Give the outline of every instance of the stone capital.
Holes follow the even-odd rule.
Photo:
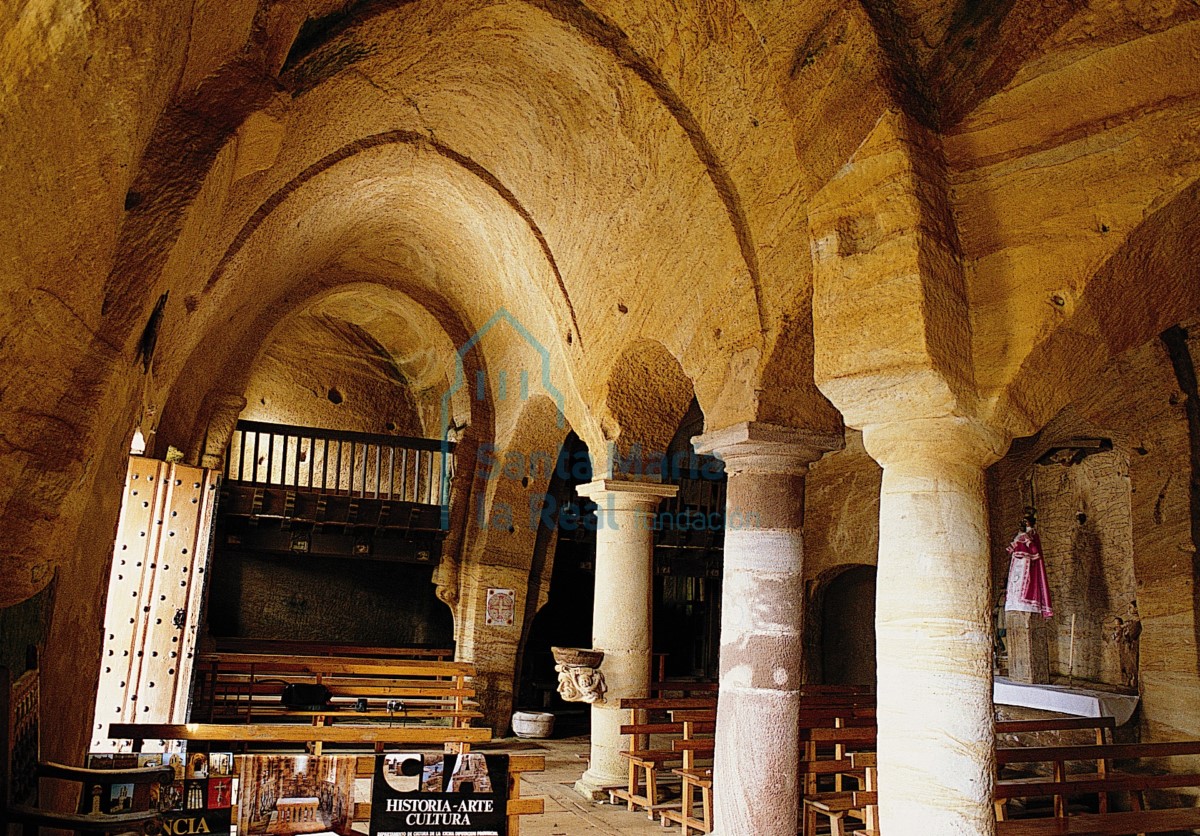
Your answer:
[[[760,422],[744,422],[692,438],[693,447],[698,454],[711,454],[725,462],[727,472],[805,473],[810,465],[827,453],[842,449],[844,445],[844,437],[841,433],[818,432],[797,428]]]
[[[592,500],[603,507],[606,503],[616,510],[655,510],[662,499],[673,497],[678,493],[679,486],[643,480],[622,480],[601,478],[577,487],[577,493],[581,496]]]
[[[943,417],[916,419],[869,425],[863,428],[864,445],[868,453],[884,468],[905,466],[909,464],[923,464],[930,466],[945,464],[968,466],[981,469],[1000,459],[1007,449],[1012,437],[1002,431],[974,418],[948,415]]]

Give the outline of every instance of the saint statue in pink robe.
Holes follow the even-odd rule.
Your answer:
[[[1048,619],[1053,615],[1044,560],[1039,537],[1036,531],[1032,517],[1027,517],[1020,532],[1016,535],[1012,543],[1007,549],[1011,556],[1005,607],[1007,611],[1035,612]]]

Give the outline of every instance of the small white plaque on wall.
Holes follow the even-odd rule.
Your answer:
[[[514,626],[515,620],[515,593],[514,589],[498,588],[488,588],[486,601],[485,624],[489,626]]]

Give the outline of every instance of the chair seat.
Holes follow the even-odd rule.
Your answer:
[[[854,805],[854,792],[847,792],[843,793],[821,793],[804,799],[805,806],[810,806],[823,813],[834,812],[846,812],[856,809],[858,805]]]

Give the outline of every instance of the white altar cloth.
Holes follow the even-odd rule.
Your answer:
[[[1017,683],[1002,677],[995,677],[994,682],[994,703],[998,704],[1024,707],[1084,717],[1113,716],[1118,726],[1128,721],[1139,701],[1139,697],[1102,691],[1055,685]]]

